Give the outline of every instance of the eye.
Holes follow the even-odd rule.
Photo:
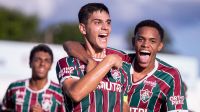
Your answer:
[[[98,25],[101,24],[101,21],[97,21],[99,20],[95,21],[94,20],[94,24]]]
[[[143,40],[143,38],[139,37],[138,36],[136,40],[139,42],[142,42]]]
[[[106,22],[108,23],[106,24],[111,25],[111,21],[110,20]]]

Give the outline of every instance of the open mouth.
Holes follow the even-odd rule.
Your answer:
[[[139,57],[141,62],[144,63],[148,63],[151,53],[149,51],[145,50],[141,50],[139,53]]]
[[[99,34],[98,36],[102,38],[104,38],[108,36],[108,34]]]
[[[104,33],[98,35],[99,39],[103,42],[107,42],[107,40],[108,34]]]
[[[151,54],[149,51],[143,50],[141,52],[140,50],[140,55],[143,56],[147,55],[148,56],[152,55]]]

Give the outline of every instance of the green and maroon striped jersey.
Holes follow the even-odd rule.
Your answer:
[[[18,81],[15,82],[10,84],[5,95],[3,99],[2,110],[6,110],[18,112],[29,112],[31,106],[37,104],[35,103],[39,103],[41,105],[44,112],[65,112],[64,101],[64,100],[60,86],[52,81],[48,81],[48,82],[44,87],[44,88],[38,91],[35,91],[29,88],[29,80],[31,79],[27,79]]]
[[[179,71],[175,68],[164,62],[158,59],[156,59],[155,64],[155,68],[142,79],[137,82],[133,82],[131,87],[129,88],[128,93],[128,102],[130,107],[130,111],[133,112],[188,112],[187,107],[183,82],[180,75]]]
[[[130,70],[131,64],[124,62],[122,68],[118,70],[116,69],[111,69],[99,84],[96,89],[91,92],[83,99],[79,102],[77,103],[72,101],[70,97],[66,94],[64,95],[65,97],[65,102],[67,110],[67,111],[72,112],[118,112],[122,112],[123,100],[123,96],[128,87],[128,84],[131,83],[130,78]],[[86,73],[86,65],[78,59],[71,57],[66,57],[59,60],[56,67],[57,75],[57,76],[60,83],[61,85],[63,81],[68,78],[77,78],[79,79],[83,77]],[[106,48],[106,54],[117,54],[121,56],[124,61],[125,59],[125,54],[116,50],[110,49],[112,48],[108,48],[107,50]]]

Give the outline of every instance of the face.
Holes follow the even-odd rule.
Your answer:
[[[32,69],[32,77],[38,79],[42,79],[47,78],[48,74],[48,72],[50,69],[52,64],[51,57],[47,52],[39,51],[40,52],[36,52],[34,55],[32,62],[31,61],[30,65]]]
[[[152,27],[145,27],[147,26],[139,28],[138,32],[137,32],[134,42],[135,42],[136,58],[137,56],[136,60],[140,67],[145,68],[149,67],[150,66],[154,66],[154,64],[157,52],[158,52],[162,49],[163,45],[163,42],[162,44],[161,40],[158,30]]]
[[[82,34],[83,34],[86,41],[86,45],[90,45],[96,51],[101,51],[107,47],[107,43],[111,32],[111,20],[109,14],[104,11],[96,11],[91,14],[88,19],[87,24],[80,24],[79,27]]]

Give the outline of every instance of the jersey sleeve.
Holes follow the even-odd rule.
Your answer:
[[[67,58],[63,58],[58,61],[56,67],[56,71],[58,80],[61,85],[64,81],[66,79],[70,77],[73,78],[78,78],[78,79],[80,78],[79,75],[81,71],[79,70],[80,66],[78,69],[76,65],[80,63],[79,62],[73,58],[71,57],[65,57]]]
[[[11,111],[15,108],[14,107],[13,108],[14,104],[12,100],[12,93],[11,88],[11,84],[10,84],[3,99],[2,104],[2,108],[0,108],[4,111]]]
[[[174,76],[173,74],[173,79],[170,84],[170,88],[168,93],[167,96],[167,107],[168,112],[186,112],[188,111],[186,99],[184,87],[184,85],[180,75],[179,71],[175,69],[174,71],[173,69]]]
[[[130,88],[132,83],[131,78],[132,80],[133,69],[131,64],[124,62],[125,64],[124,65],[126,66],[123,66],[123,69],[126,73],[126,81],[124,85],[125,88],[124,93],[124,99],[123,97],[124,101],[124,102],[128,102],[128,94],[127,94]]]

